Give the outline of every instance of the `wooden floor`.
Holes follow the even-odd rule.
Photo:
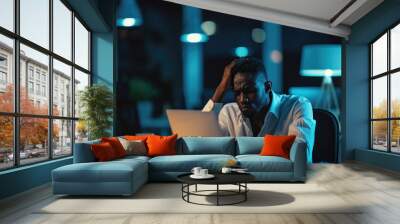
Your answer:
[[[353,214],[235,214],[118,214],[37,214],[33,213],[38,206],[54,199],[51,193],[49,185],[40,187],[29,192],[27,192],[0,202],[0,223],[26,223],[30,224],[71,223],[79,223],[90,224],[94,223],[117,224],[168,224],[192,223],[195,224],[217,224],[222,223],[237,224],[241,223],[246,224],[267,223],[271,224],[278,223],[302,223],[306,224],[321,223],[359,223],[400,224],[400,174],[391,172],[357,163],[347,163],[345,164],[320,164],[310,167],[308,182],[316,183],[335,193],[349,203],[353,201],[363,202],[368,205],[363,209],[361,213]]]

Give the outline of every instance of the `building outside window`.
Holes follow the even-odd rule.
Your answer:
[[[28,88],[29,94],[33,94],[34,92],[34,85],[32,81],[29,81],[28,84]]]
[[[45,83],[46,81],[46,76],[48,76],[44,73],[43,72],[41,78],[42,76],[42,82]]]
[[[44,96],[45,98],[46,94],[46,86],[42,85],[42,96]]]
[[[36,72],[36,80],[39,81],[40,81],[40,74],[41,74],[39,69],[37,69]]]
[[[370,127],[371,125],[371,149],[376,150],[394,153],[400,153],[400,73],[400,25],[399,23],[385,32],[370,44],[371,62],[370,86],[371,104]]]
[[[29,66],[29,72],[28,70],[29,75],[29,79],[33,80],[34,78],[34,70],[32,66]]]
[[[5,85],[7,84],[7,75],[4,71],[0,71],[0,84]]]
[[[87,27],[67,5],[61,0],[48,0],[36,0],[34,1],[19,1],[19,12],[10,11],[9,15],[15,18],[11,20],[19,21],[17,29],[6,32],[0,29],[0,83],[4,83],[14,88],[0,90],[0,121],[3,130],[0,135],[0,170],[8,169],[61,157],[72,155],[73,142],[87,139],[85,126],[78,125],[79,114],[74,112],[70,105],[79,102],[79,91],[91,83],[80,80],[90,80],[90,33]],[[16,53],[19,57],[20,73],[16,74],[20,84],[19,88],[15,88],[13,69],[17,63],[12,60]],[[20,93],[18,99],[13,98],[15,89],[19,89]],[[79,86],[73,93],[71,88],[64,88],[71,85]],[[62,94],[62,103],[57,106],[57,99]],[[3,4],[11,4],[9,8],[14,8],[13,1],[8,1]],[[53,90],[48,90],[51,78],[53,82]],[[21,109],[18,113],[13,110],[15,104]],[[61,79],[64,83],[61,88],[58,83]],[[63,58],[59,62],[53,55]],[[52,97],[54,105],[50,105],[50,97]],[[49,42],[53,42],[53,49],[50,48]],[[32,137],[32,132],[39,133]],[[14,133],[14,127],[19,131]],[[71,55],[75,55],[74,61]],[[49,110],[50,106],[54,110]],[[50,29],[49,24],[53,25]],[[20,45],[15,48],[16,44]],[[78,77],[74,76],[79,73]]]
[[[7,84],[7,56],[2,54],[0,54],[0,91],[5,91]]]

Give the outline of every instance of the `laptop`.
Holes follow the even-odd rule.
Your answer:
[[[216,112],[205,112],[198,110],[184,110],[168,109],[166,111],[172,133],[177,133],[179,137],[193,136],[200,137],[206,137],[223,136],[218,124],[218,120]]]

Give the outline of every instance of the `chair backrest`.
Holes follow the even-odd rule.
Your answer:
[[[339,162],[339,124],[338,120],[334,114],[326,110],[320,109],[313,109],[313,115],[316,122],[315,137],[315,141],[313,151],[313,162],[316,163],[320,162],[337,163]]]

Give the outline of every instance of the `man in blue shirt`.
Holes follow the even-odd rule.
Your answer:
[[[222,79],[213,96],[207,103],[202,111],[214,111],[218,113],[218,117],[219,125],[223,133],[228,136],[263,136],[267,134],[274,135],[296,135],[296,142],[304,142],[307,146],[308,161],[311,162],[315,130],[315,121],[313,117],[312,107],[310,102],[306,98],[292,95],[281,95],[272,91],[272,83],[268,79],[263,63],[257,59],[253,58],[241,58],[233,61],[225,67]],[[233,88],[236,102],[223,105],[220,102],[229,87]]]

